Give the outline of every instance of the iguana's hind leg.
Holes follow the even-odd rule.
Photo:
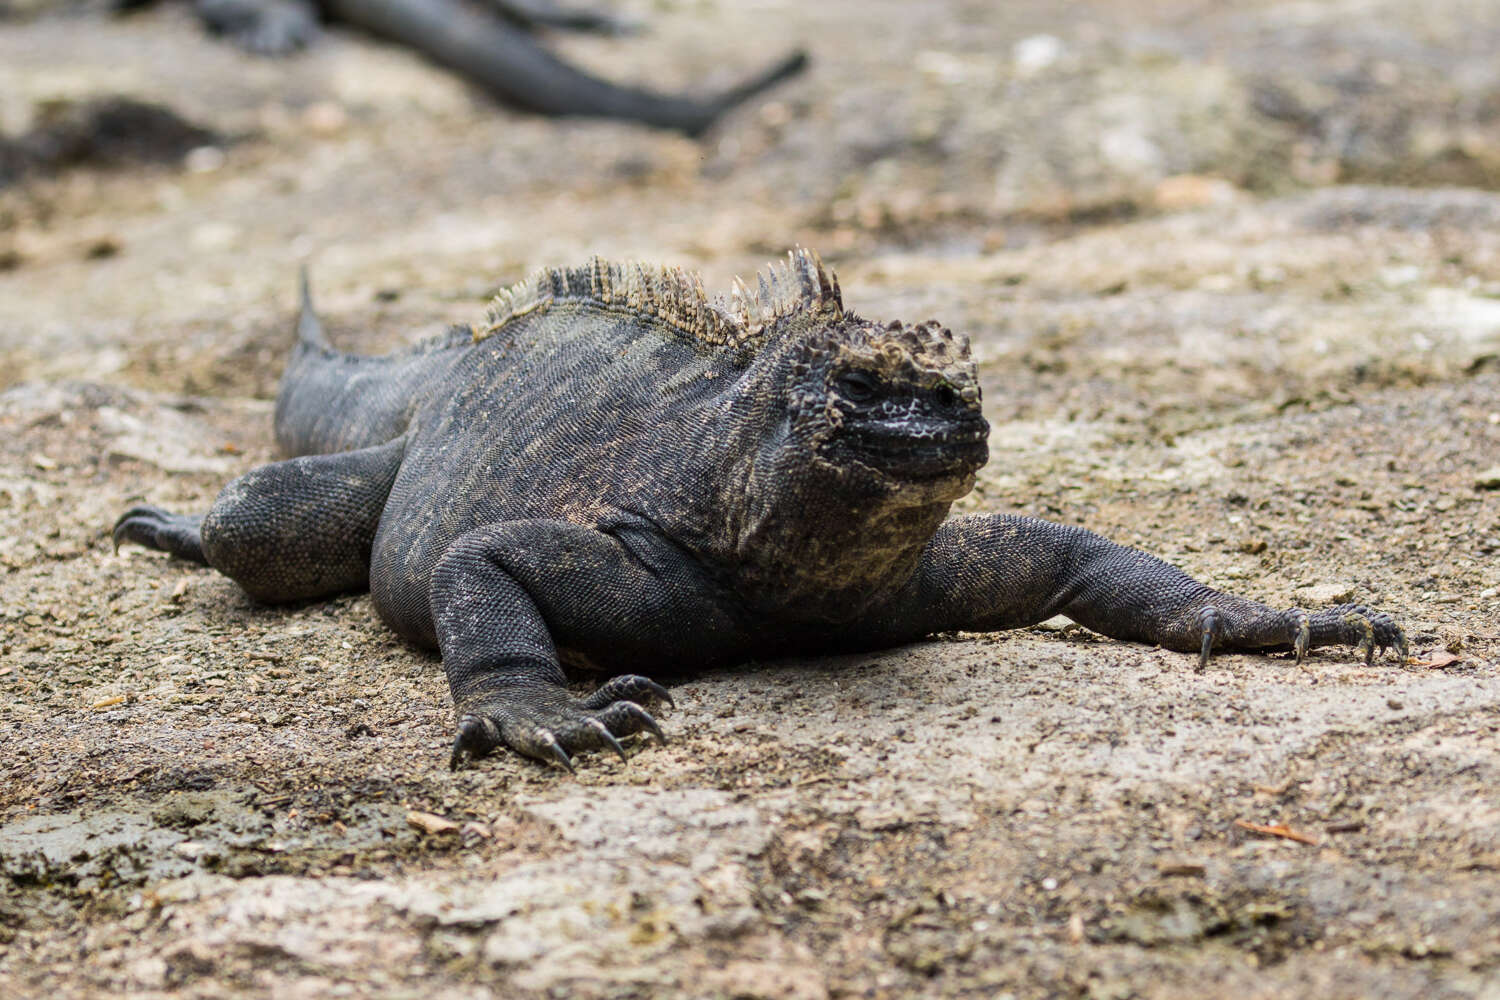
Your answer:
[[[130,509],[115,523],[114,541],[132,541],[208,565],[234,579],[252,598],[270,604],[317,598],[368,587],[371,547],[389,492],[399,470],[404,450],[404,437],[383,445],[331,455],[305,456],[256,468],[225,486],[206,516],[176,515],[148,505]]]

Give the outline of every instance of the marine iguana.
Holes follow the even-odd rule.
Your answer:
[[[456,327],[405,352],[376,358],[338,354],[326,340],[304,287],[297,345],[277,398],[275,436],[291,459],[255,469],[226,486],[205,516],[137,505],[120,516],[112,535],[217,568],[262,603],[308,600],[368,587],[381,617],[410,642],[439,649],[459,717],[450,766],[502,746],[570,768],[576,751],[619,747],[623,734],[662,731],[646,709],[669,693],[644,675],[774,656],[888,648],[940,631],[1015,629],[1061,614],[1104,635],[1198,653],[1200,670],[1215,649],[1293,649],[1299,663],[1309,648],[1338,643],[1407,653],[1407,638],[1390,617],[1358,605],[1282,611],[1207,587],[1167,563],[1079,528],[1002,513],[948,517],[988,459],[988,428],[967,340],[936,324],[874,323],[844,309],[837,280],[812,251],[796,250],[749,289],[738,282],[730,297],[709,300],[698,277],[681,270],[595,260],[580,268],[541,271],[496,296],[483,324]],[[565,688],[564,662],[620,673],[583,698]]]
[[[319,14],[415,50],[429,59],[464,76],[507,105],[547,115],[604,117],[631,120],[696,136],[706,131],[727,111],[806,68],[805,52],[792,52],[731,90],[706,98],[662,94],[614,84],[571,66],[536,43],[527,32],[540,26],[604,32],[628,31],[626,23],[591,11],[558,8],[543,0],[483,0],[488,10],[458,0],[195,0],[195,11],[209,29],[256,53],[279,55],[304,47],[318,34]],[[120,10],[147,6],[155,0],[115,0]]]

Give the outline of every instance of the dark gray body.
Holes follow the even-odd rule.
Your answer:
[[[449,344],[371,371],[340,357],[304,356],[287,380],[277,437],[292,454],[352,450],[404,435],[404,451],[414,459],[403,463],[386,503],[373,545],[371,581],[376,607],[397,632],[426,645],[436,645],[428,598],[433,567],[455,539],[480,525],[541,519],[592,527],[621,522],[672,523],[674,540],[703,557],[709,555],[707,522],[720,504],[715,484],[727,481],[723,396],[734,380],[703,378],[715,363],[682,342],[665,341],[643,326],[618,316],[597,323],[584,343],[572,336],[560,310],[519,320],[505,334],[474,343],[465,329],[449,337]],[[305,390],[314,399],[341,379],[347,379],[365,417],[357,427],[331,427],[326,436],[301,434],[292,413],[306,412],[295,403]],[[681,446],[678,475],[661,482],[658,440],[672,440]],[[682,375],[668,385],[652,384],[655,371],[678,370]],[[619,406],[619,393],[627,391],[642,404],[628,409]],[[694,440],[713,442],[693,449]]]
[[[1281,611],[1207,587],[1159,560],[1077,528],[1003,514],[947,518],[951,502],[968,491],[987,454],[976,376],[965,342],[937,326],[875,325],[843,311],[835,280],[805,251],[730,308],[709,304],[689,275],[595,262],[584,269],[542,273],[502,294],[487,326],[458,328],[411,351],[385,358],[351,358],[331,350],[307,307],[276,411],[277,440],[295,459],[254,470],[228,486],[204,518],[137,507],[120,518],[114,534],[220,568],[262,602],[301,600],[368,586],[380,615],[404,637],[440,650],[461,719],[453,761],[503,745],[572,766],[568,755],[656,725],[641,705],[667,693],[644,677],[777,654],[887,647],[938,631],[1011,629],[1063,614],[1104,634],[1198,652],[1201,668],[1214,648],[1309,648],[1338,642],[1406,651],[1405,635],[1387,616],[1353,604],[1315,612]],[[583,699],[566,691],[563,662],[625,673]]]
[[[773,546],[777,517],[757,533],[746,523],[766,513],[743,507],[764,418],[745,412],[783,405],[775,391],[759,391],[758,381],[778,369],[711,353],[630,317],[567,305],[516,320],[502,334],[477,342],[461,327],[405,356],[352,358],[309,343],[300,347],[278,397],[277,440],[290,455],[347,452],[398,440],[404,459],[385,502],[371,548],[370,585],[377,610],[396,631],[423,646],[437,645],[429,598],[434,567],[456,539],[483,525],[532,521],[564,522],[623,538],[638,559],[671,561],[674,573],[694,575],[694,603],[713,608],[721,628],[713,635],[671,628],[672,646],[655,639],[638,650],[618,634],[554,626],[570,654],[606,669],[679,669],[808,648],[861,648],[889,644],[891,635],[841,627],[865,618],[912,561],[898,559],[872,582],[857,564],[840,573],[838,555],[877,542],[831,525],[818,541],[828,551],[818,556]],[[909,517],[930,521],[928,535],[946,513],[945,504],[921,507]],[[813,587],[794,586],[813,557],[826,564]],[[906,640],[933,630],[923,625],[899,637]],[[357,411],[357,422],[337,416]]]

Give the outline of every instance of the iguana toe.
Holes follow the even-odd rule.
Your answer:
[[[583,701],[587,707],[596,709],[605,708],[620,700],[646,704],[655,699],[675,709],[675,701],[665,687],[641,675],[627,674],[613,677],[604,683]]]
[[[1351,640],[1356,646],[1356,650],[1362,654],[1363,661],[1367,666],[1372,663],[1377,644],[1377,637],[1367,609],[1357,606],[1342,615],[1341,622],[1354,631],[1354,636]]]
[[[1403,630],[1385,613],[1366,611],[1366,618],[1371,629],[1374,641],[1372,653],[1377,651],[1383,655],[1390,651],[1395,653],[1403,663],[1409,657],[1410,649],[1409,642]]]
[[[483,716],[466,715],[459,721],[458,730],[453,743],[449,764],[450,770],[457,771],[465,758],[476,759],[486,755],[500,743],[500,734],[498,728],[493,721]]]
[[[1299,665],[1303,664],[1311,644],[1311,618],[1307,613],[1300,611],[1295,611],[1296,621],[1296,634],[1293,646],[1295,657],[1295,662]]]
[[[166,511],[150,505],[136,505],[125,511],[116,521],[112,530],[112,542],[116,552],[123,541],[132,541],[154,548],[154,534],[156,529],[167,515]]]
[[[603,722],[596,718],[590,717],[584,721],[599,734],[599,738],[615,751],[620,758],[622,762],[628,763],[628,757],[623,747]]]
[[[633,701],[621,700],[612,704],[599,714],[599,718],[606,723],[613,732],[637,732],[643,730],[650,733],[661,745],[666,745],[668,740],[665,734],[653,717],[644,709]]]
[[[1198,621],[1201,637],[1201,643],[1197,669],[1200,673],[1206,669],[1210,661],[1213,646],[1222,632],[1222,624],[1221,617],[1217,609],[1212,606],[1206,606],[1199,611]]]
[[[116,553],[122,542],[134,542],[149,548],[164,551],[180,558],[206,564],[201,542],[202,516],[175,514],[151,505],[137,505],[124,512],[113,526],[111,537]]]

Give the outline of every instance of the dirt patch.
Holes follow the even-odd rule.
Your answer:
[[[20,135],[45,101],[125,93],[236,140],[163,163],[30,176],[0,192],[0,975],[6,996],[172,995],[673,996],[1483,997],[1500,991],[1500,626],[1500,256],[1494,17],[1474,4],[982,4],[716,4],[634,11],[654,29],[639,39],[554,39],[579,62],[667,89],[727,83],[779,51],[810,43],[814,73],[737,115],[703,144],[614,124],[545,121],[506,112],[405,54],[339,33],[288,63],[265,63],[203,38],[184,11],[165,8],[116,22],[45,13],[0,34],[0,127]],[[797,243],[822,249],[861,315],[942,322],[974,338],[992,432],[992,460],[962,510],[1022,511],[1086,526],[1170,558],[1205,580],[1283,606],[1358,600],[1391,611],[1415,638],[1410,665],[1319,649],[1302,668],[1284,656],[1221,656],[1201,675],[1188,658],[1063,627],[948,637],[876,655],[758,664],[695,676],[676,687],[667,748],[630,742],[631,762],[590,754],[575,779],[505,756],[452,775],[445,768],[453,721],[437,661],[394,640],[362,595],[267,611],[215,574],[109,544],[108,525],[132,501],[201,510],[227,478],[274,457],[269,408],[290,334],[297,260],[308,257],[332,337],[350,350],[383,351],[479,315],[487,295],[531,269],[601,254],[690,264],[718,288]]]

